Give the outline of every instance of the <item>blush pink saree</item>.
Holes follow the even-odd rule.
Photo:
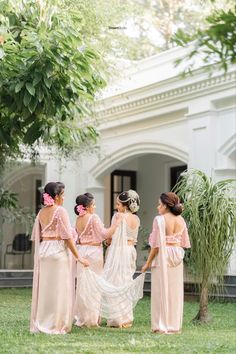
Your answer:
[[[50,334],[65,334],[71,330],[72,322],[72,304],[74,296],[74,287],[72,267],[72,256],[68,250],[64,240],[72,237],[72,230],[70,226],[68,215],[63,207],[58,207],[53,215],[52,220],[47,226],[42,227],[38,215],[34,225],[31,239],[35,241],[34,266],[34,271],[32,295],[31,321],[30,326],[30,331],[34,333],[39,332]],[[55,240],[40,241],[41,235],[50,235],[51,237],[60,236],[61,240]]]
[[[190,246],[186,229],[183,232],[186,245],[182,243],[181,247],[173,246],[166,246],[165,221],[164,216],[157,216],[154,220],[154,226],[152,234],[150,236],[150,246],[155,248],[158,244],[159,251],[152,264],[151,275],[151,327],[154,332],[167,333],[177,333],[181,331],[182,325],[184,292],[183,291],[183,265],[184,251],[182,247],[191,247]]]

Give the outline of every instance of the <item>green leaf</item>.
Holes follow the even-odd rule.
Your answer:
[[[35,73],[35,75],[33,81],[33,85],[34,87],[40,82],[42,78],[42,74],[40,73]]]
[[[26,85],[26,87],[31,96],[34,96],[35,94],[35,89],[32,83],[27,82]]]
[[[28,106],[32,96],[30,95],[28,91],[25,91],[24,98],[23,97],[23,102],[26,108]]]
[[[15,87],[15,93],[17,93],[21,90],[24,85],[24,82],[22,81],[20,82],[18,82]]]
[[[37,92],[38,99],[40,103],[41,103],[44,97],[44,92],[41,86],[40,86]]]
[[[44,82],[46,86],[46,87],[50,89],[52,84],[52,80],[46,77],[44,77]]]
[[[38,102],[37,98],[32,98],[28,106],[28,108],[31,113],[32,114],[35,110],[37,106]]]

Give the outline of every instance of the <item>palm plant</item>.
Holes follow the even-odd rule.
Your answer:
[[[223,278],[231,255],[235,244],[236,224],[236,215],[235,180],[223,180],[215,183],[212,179],[202,172],[198,170],[191,169],[183,173],[182,177],[176,185],[174,189],[184,203],[184,210],[183,215],[188,225],[192,248],[189,257],[190,268],[197,278],[200,289],[200,298],[199,311],[197,315],[194,319],[195,321],[208,322],[210,318],[208,311],[209,290],[215,285],[222,283]]]

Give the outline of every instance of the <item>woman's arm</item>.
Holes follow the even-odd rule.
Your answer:
[[[101,235],[102,239],[108,239],[112,236],[116,229],[119,225],[122,219],[122,215],[118,214],[115,221],[109,228],[105,228],[104,225],[100,219],[97,215],[95,215],[94,220],[93,226],[95,234],[100,235]]]
[[[152,262],[154,258],[157,254],[159,250],[159,248],[151,248],[151,250],[149,254],[148,258],[146,262],[142,268],[141,271],[142,273],[146,272],[149,267],[150,267]]]

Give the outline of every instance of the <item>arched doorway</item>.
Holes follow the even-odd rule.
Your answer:
[[[94,180],[98,181],[103,187],[103,200],[104,220],[106,225],[109,225],[111,217],[111,212],[114,208],[111,202],[115,203],[115,198],[117,194],[122,188],[127,189],[129,184],[129,175],[135,174],[135,183],[136,189],[140,196],[141,204],[138,214],[141,221],[141,228],[139,236],[138,249],[138,259],[137,263],[138,267],[142,264],[147,252],[143,250],[148,234],[151,231],[153,219],[156,214],[156,207],[159,196],[163,191],[169,191],[173,182],[173,169],[177,179],[179,171],[187,168],[188,158],[188,153],[179,147],[158,143],[146,142],[124,147],[124,148],[108,156],[98,164],[91,170]],[[115,172],[116,183],[111,183]]]

